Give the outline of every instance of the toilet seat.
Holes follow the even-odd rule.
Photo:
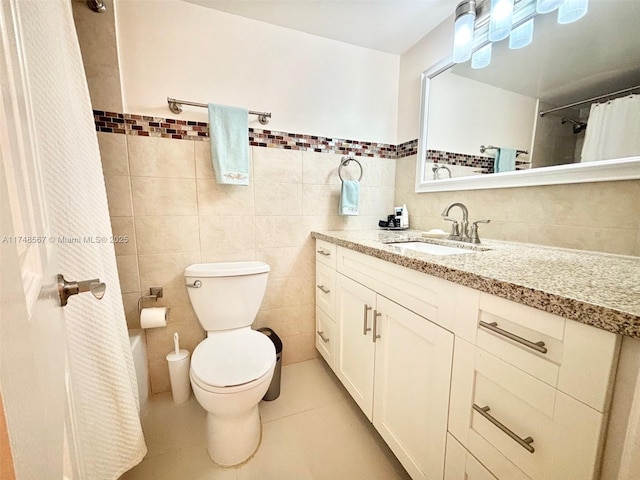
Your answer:
[[[249,328],[213,333],[195,347],[191,362],[191,378],[203,388],[210,391],[229,390],[242,390],[246,388],[250,388],[250,384],[270,374],[276,362],[276,354],[274,345],[268,337],[261,333]]]

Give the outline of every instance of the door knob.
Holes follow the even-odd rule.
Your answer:
[[[68,298],[73,295],[85,292],[91,292],[97,300],[101,300],[105,294],[106,288],[106,284],[99,281],[99,279],[93,279],[82,281],[66,281],[62,274],[57,274],[57,283],[60,300],[60,305],[63,307],[67,305]]]

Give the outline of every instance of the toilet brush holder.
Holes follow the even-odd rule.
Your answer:
[[[173,401],[177,404],[183,403],[189,399],[191,390],[189,374],[190,362],[190,354],[188,350],[184,349],[181,349],[177,352],[171,352],[165,357],[168,362],[170,379]]]

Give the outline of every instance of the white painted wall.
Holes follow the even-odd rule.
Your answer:
[[[198,102],[235,105],[254,110],[272,111],[273,117],[267,128],[280,131],[395,144],[397,125],[399,56],[355,46],[280,27],[176,0],[117,0],[116,22],[121,75],[125,112],[176,118],[167,108],[166,96]],[[206,109],[187,106],[179,118],[206,122]],[[255,117],[250,117],[250,126],[262,128]],[[335,28],[350,28],[347,21]]]
[[[420,115],[421,85],[421,73],[443,59],[452,52],[454,18],[451,16],[434,29],[400,57],[399,77],[398,120],[397,142],[401,143],[418,138]]]
[[[472,155],[481,155],[479,145],[490,145],[517,149],[530,150],[532,145],[532,134],[537,111],[537,99],[521,95],[445,71],[430,82],[429,101],[427,148]]]

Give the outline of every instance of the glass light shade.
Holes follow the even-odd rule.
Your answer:
[[[455,20],[454,33],[453,62],[458,63],[465,62],[471,58],[472,45],[475,17],[474,13],[469,12],[462,15]]]
[[[558,8],[563,2],[563,0],[537,0],[536,5],[536,12],[540,14],[545,14],[550,12]]]
[[[493,42],[502,40],[508,36],[511,30],[512,17],[514,4],[514,0],[491,0],[491,9],[489,27],[489,32],[488,36],[489,40]]]
[[[571,23],[580,19],[588,12],[588,0],[564,0],[564,3],[558,8],[558,23],[563,24]]]
[[[526,22],[516,28],[511,32],[509,40],[509,49],[517,49],[522,48],[528,45],[532,42],[533,36],[534,22],[533,18]]]
[[[479,69],[487,67],[491,61],[492,45],[493,44],[489,43],[483,47],[475,52],[472,56],[471,61],[471,67],[474,69]]]

